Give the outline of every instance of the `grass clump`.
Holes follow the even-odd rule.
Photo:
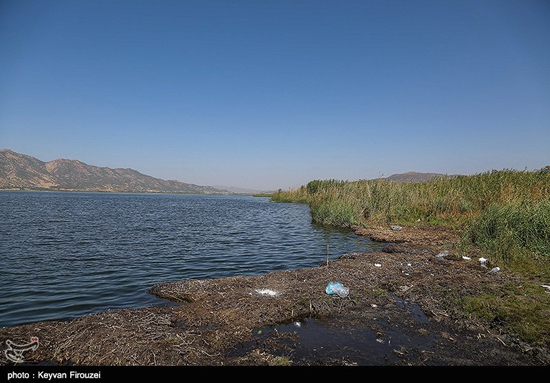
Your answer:
[[[464,230],[463,241],[476,246],[492,256],[496,260],[505,264],[521,263],[526,258],[538,258],[550,255],[550,200],[543,200],[535,202],[528,202],[524,200],[517,201],[493,203],[481,212]]]

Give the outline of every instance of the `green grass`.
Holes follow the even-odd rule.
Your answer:
[[[446,225],[463,231],[461,246],[466,252],[472,245],[503,265],[520,265],[537,258],[550,257],[550,166],[533,172],[509,170],[493,171],[470,176],[440,177],[428,182],[409,184],[391,182],[383,179],[351,181],[327,180],[315,180],[295,190],[279,191],[271,196],[271,201],[305,203],[309,204],[313,221],[323,224],[343,227],[396,224],[403,225]]]
[[[297,189],[274,193],[271,198],[274,202],[296,202],[309,204],[313,212],[313,219],[320,222],[338,222],[344,226],[360,224],[411,224],[420,221],[429,224],[465,225],[472,217],[480,215],[486,207],[495,203],[521,202],[530,203],[550,199],[550,169],[546,168],[535,172],[509,170],[495,171],[469,176],[445,177],[437,178],[429,182],[410,184],[395,183],[384,179],[351,181],[327,180],[315,180]]]
[[[532,344],[550,346],[550,328],[548,327],[550,314],[550,294],[544,292],[540,286],[529,282],[518,284],[508,283],[497,291],[487,291],[463,298],[462,306],[467,314],[472,314],[491,322],[501,323],[513,334]]]
[[[517,201],[494,203],[486,208],[474,219],[465,228],[462,240],[468,245],[474,245],[491,255],[493,259],[506,265],[520,264],[526,259],[533,259],[550,256],[550,200],[542,200],[537,202]]]

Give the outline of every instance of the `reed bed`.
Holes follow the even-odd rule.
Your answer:
[[[322,224],[347,227],[391,224],[406,225],[415,224],[452,226],[463,231],[462,245],[478,247],[504,262],[510,262],[520,257],[550,257],[550,166],[535,171],[498,170],[467,176],[442,176],[427,182],[415,183],[398,183],[383,179],[350,181],[332,180],[315,180],[297,189],[278,192],[271,196],[274,202],[296,202],[309,204],[313,221]]]

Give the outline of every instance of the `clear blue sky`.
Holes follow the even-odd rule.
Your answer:
[[[538,169],[550,164],[550,0],[436,0],[371,1],[233,0],[172,1],[154,0],[0,0],[0,146],[47,161],[59,158],[77,159],[96,166],[132,168],[148,175],[202,185],[224,185],[265,190],[294,188],[314,179],[369,179],[408,171],[471,174],[497,169]]]

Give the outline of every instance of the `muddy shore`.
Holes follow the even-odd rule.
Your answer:
[[[398,231],[385,227],[356,229],[356,233],[389,244],[380,252],[347,254],[313,268],[274,272],[261,276],[248,276],[206,280],[178,281],[152,286],[151,293],[170,302],[165,306],[116,310],[85,316],[69,321],[55,321],[0,328],[0,365],[11,366],[18,364],[6,357],[7,340],[17,344],[28,343],[33,336],[39,339],[39,347],[22,352],[23,365],[84,366],[542,366],[550,365],[550,350],[525,344],[496,324],[465,317],[455,311],[448,301],[458,294],[473,294],[483,286],[497,286],[509,281],[521,284],[521,277],[502,271],[494,273],[480,266],[476,253],[467,260],[456,253],[457,234],[446,228],[430,227],[405,227]],[[325,287],[334,280],[349,288],[349,296],[327,295]]]

